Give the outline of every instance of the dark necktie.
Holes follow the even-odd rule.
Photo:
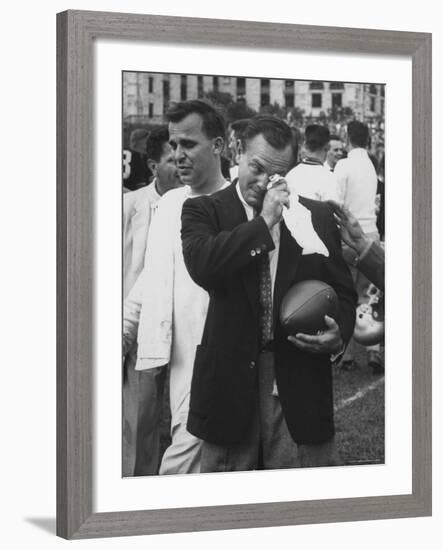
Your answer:
[[[270,269],[269,254],[264,252],[261,257],[260,266],[260,283],[259,287],[260,293],[260,330],[261,328],[260,341],[261,345],[263,346],[272,339],[272,285]]]

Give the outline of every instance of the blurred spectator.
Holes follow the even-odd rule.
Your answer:
[[[358,121],[352,121],[347,124],[348,147],[348,157],[337,162],[334,172],[338,179],[340,201],[356,218],[366,236],[375,242],[379,242],[379,235],[376,224],[376,207],[377,175],[373,164],[368,154],[367,148],[369,140],[369,130],[367,125]],[[343,248],[343,253],[351,268],[360,304],[367,302],[368,298],[367,292],[369,285],[367,278],[354,267],[357,257],[354,250],[345,244]],[[381,368],[381,360],[379,346],[368,348],[368,364],[375,370]],[[353,368],[355,349],[352,340],[345,353],[342,363],[343,368]]]
[[[327,153],[326,160],[324,166],[332,172],[334,169],[338,161],[343,158],[343,152],[344,148],[343,144],[341,140],[336,134],[330,136],[329,147]]]
[[[348,125],[348,157],[338,161],[334,171],[338,179],[340,196],[345,207],[349,209],[359,222],[365,234],[374,234],[374,237],[379,238],[376,225],[375,201],[377,186],[377,177],[375,169],[368,155],[367,146],[369,134],[367,125],[358,121],[351,121]]]
[[[231,165],[230,170],[230,181],[234,181],[238,176],[238,163],[240,142],[241,142],[243,132],[248,124],[249,119],[241,119],[230,123],[228,130],[228,146],[230,157],[230,161]]]
[[[152,177],[152,173],[148,167],[146,155],[146,143],[149,133],[147,129],[140,128],[131,131],[129,149],[123,149],[123,170],[122,174],[124,191],[128,190],[133,191],[147,185]]]
[[[123,375],[123,476],[146,475],[157,474],[160,460],[159,451],[160,436],[159,429],[165,371],[135,371],[137,347],[134,343],[125,355]],[[178,176],[173,152],[168,142],[169,138],[168,128],[165,124],[152,130],[146,142],[146,153],[147,161],[154,178],[149,185],[123,195],[123,242],[124,278],[123,282],[124,298],[129,293],[144,265],[148,234],[160,197],[170,190],[181,185]]]
[[[328,128],[320,125],[310,125],[305,129],[304,148],[305,154],[299,164],[289,171],[285,178],[290,188],[291,192],[312,199],[324,201],[324,200],[333,199],[337,200],[337,181],[334,175],[324,165],[327,154],[330,134]]]

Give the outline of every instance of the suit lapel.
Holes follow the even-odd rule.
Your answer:
[[[233,183],[217,197],[220,208],[220,225],[222,230],[232,230],[240,224],[247,222],[247,216],[243,205],[239,199],[235,183]],[[250,262],[247,268],[243,269],[241,273],[241,277],[245,290],[254,312],[258,312],[258,306],[259,270],[256,262]]]
[[[302,249],[297,242],[292,236],[283,221],[280,225],[280,246],[275,285],[274,289],[273,314],[274,326],[278,319],[281,302],[286,292],[294,281],[296,273],[301,257]]]

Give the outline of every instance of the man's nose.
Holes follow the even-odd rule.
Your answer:
[[[178,161],[184,157],[184,152],[183,148],[179,145],[178,144],[174,152],[175,156],[175,160]]]
[[[257,184],[262,190],[266,190],[267,186],[269,182],[269,178],[268,174],[261,174],[258,178]]]

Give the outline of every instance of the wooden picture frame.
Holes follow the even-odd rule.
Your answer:
[[[291,25],[283,24],[80,11],[67,11],[57,15],[57,362],[57,534],[66,539],[180,532],[423,516],[431,515],[431,137],[431,34],[421,33]],[[214,45],[226,43],[252,48],[275,48],[349,52],[408,56],[412,59],[413,185],[412,196],[413,254],[412,429],[412,494],[386,496],[171,509],[143,510],[124,512],[93,513],[92,430],[93,284],[94,265],[92,168],[93,44],[96,38],[117,38],[127,40],[143,40],[147,37],[151,40]]]

